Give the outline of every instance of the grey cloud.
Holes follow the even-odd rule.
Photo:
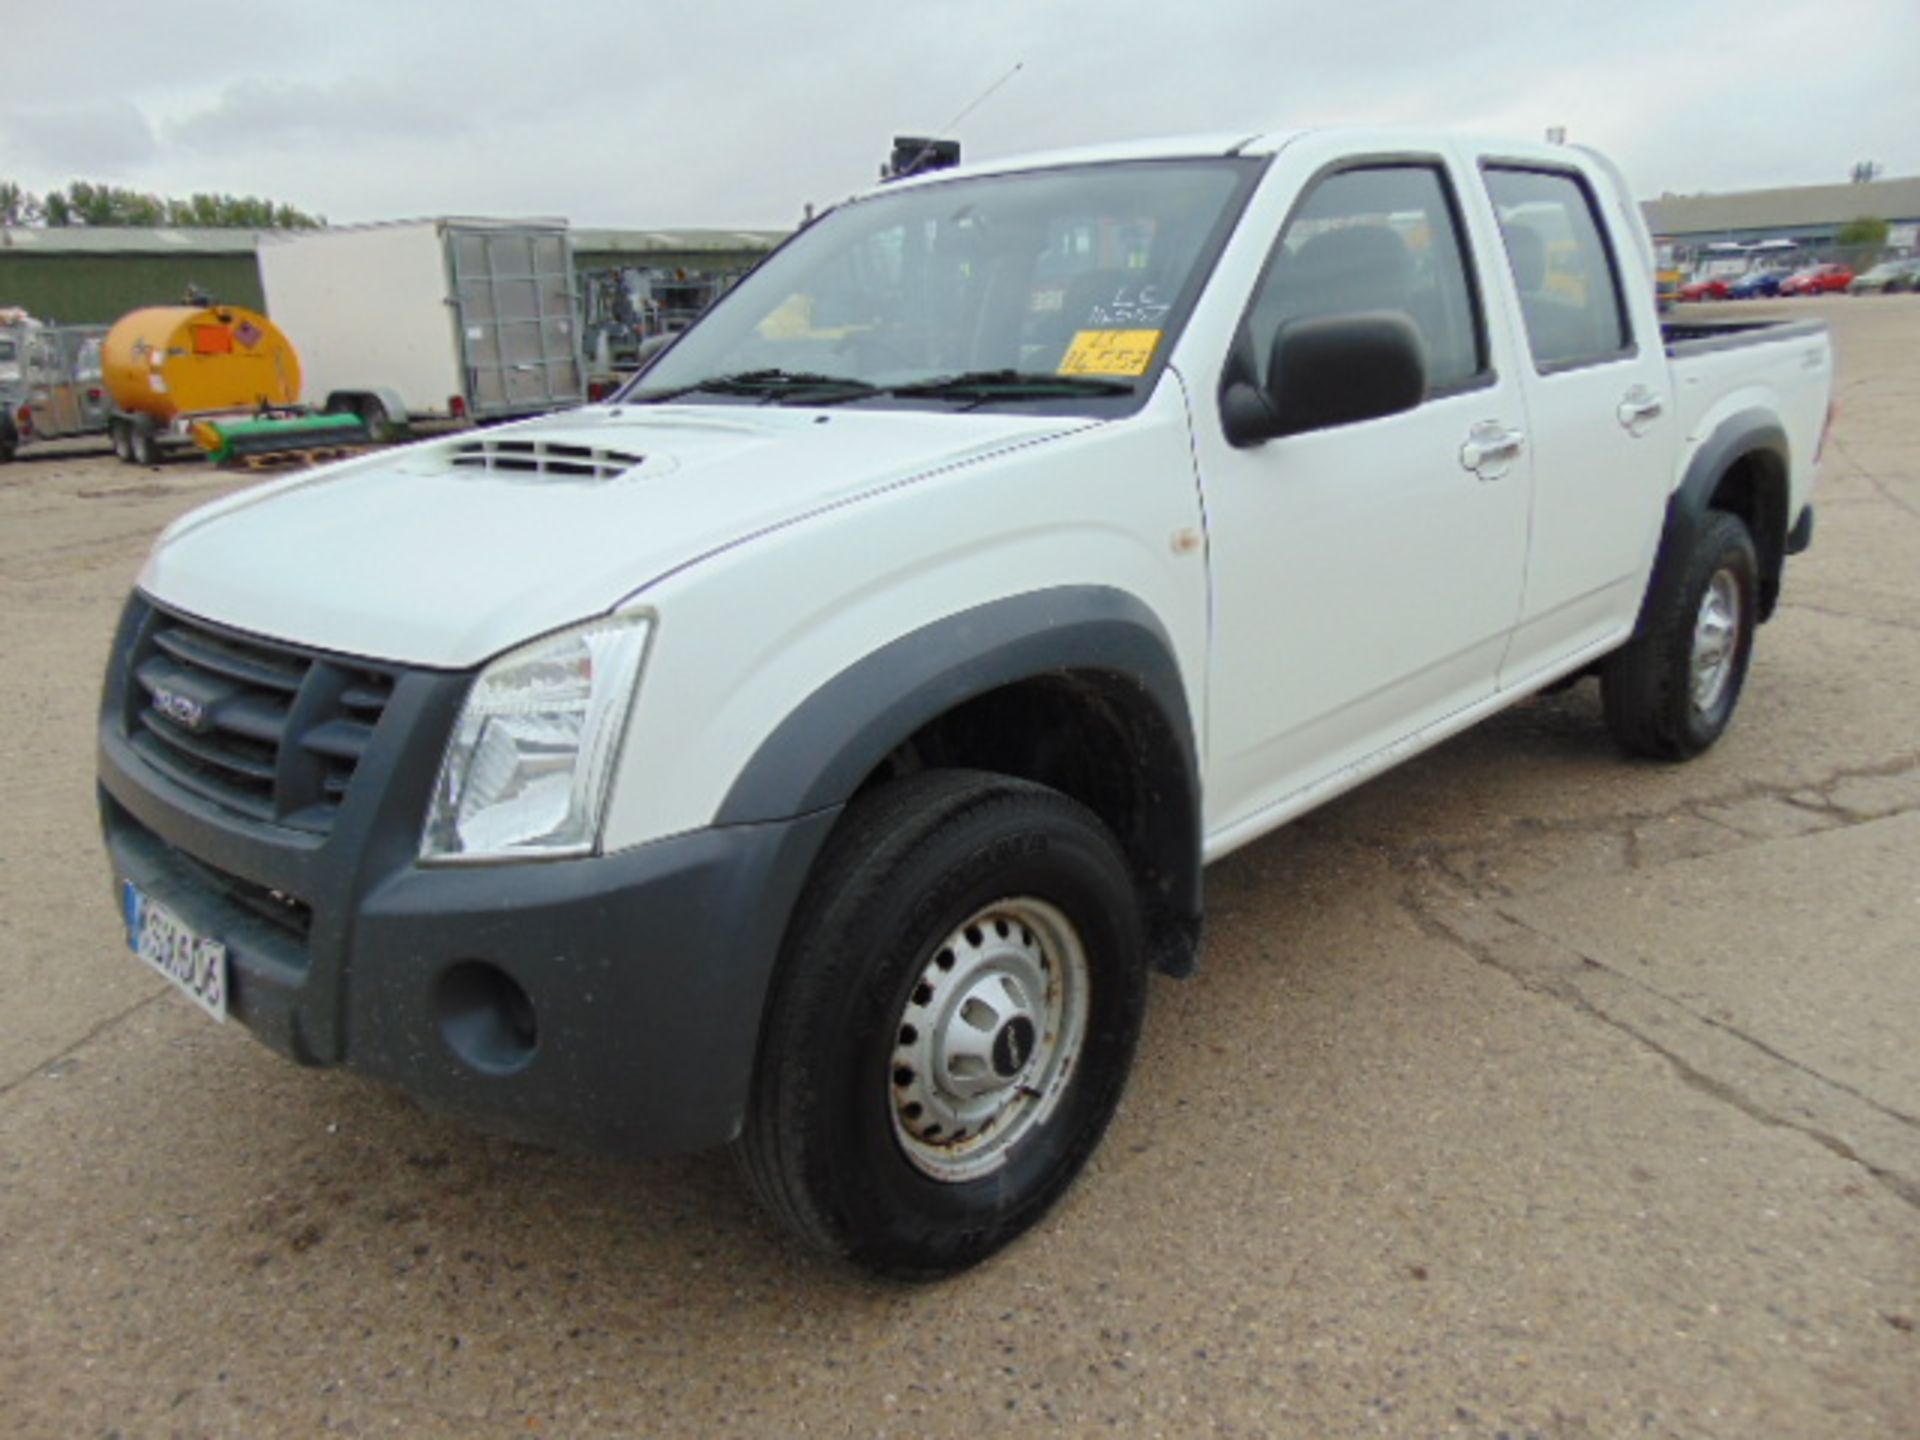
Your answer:
[[[475,122],[472,111],[418,85],[355,76],[328,85],[252,78],[228,84],[213,104],[166,124],[167,140],[183,149],[207,152],[232,152],[329,140],[394,141],[443,138],[470,130]]]
[[[62,105],[50,105],[0,114],[0,150],[9,155],[8,168],[16,179],[31,173],[57,178],[122,179],[157,158],[160,148],[153,129],[143,112],[128,100],[117,98]]]
[[[1098,7],[1013,0],[838,0],[832,7],[771,0],[669,5],[600,0],[531,7],[523,0],[337,0],[326,9],[267,7],[247,26],[228,25],[236,0],[96,0],[116,36],[111,55],[97,54],[86,28],[23,16],[34,67],[6,92],[15,111],[49,115],[56,83],[70,94],[121,97],[156,118],[158,127],[108,125],[104,135],[153,189],[267,192],[343,221],[429,213],[564,213],[583,224],[781,224],[870,183],[891,134],[937,132],[1019,59],[1026,67],[957,128],[974,159],[1141,135],[1345,123],[1391,123],[1537,135],[1554,123],[1618,156],[1644,192],[1823,179],[1870,155],[1898,174],[1920,168],[1920,36],[1909,0],[1826,0],[1822,26],[1742,0],[1539,0],[1519,8],[1504,0],[1353,0],[1327,8],[1277,5],[1271,0],[1104,0]],[[27,144],[0,120],[9,171]],[[102,103],[88,113],[126,115],[125,105]]]

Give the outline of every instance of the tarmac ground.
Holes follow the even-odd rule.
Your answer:
[[[1122,1113],[1086,1176],[1038,1230],[977,1272],[927,1288],[885,1284],[799,1251],[759,1215],[724,1154],[625,1164],[488,1141],[349,1074],[299,1070],[193,1008],[127,954],[93,818],[92,728],[101,668],[115,616],[153,534],[171,518],[244,482],[184,460],[133,470],[95,446],[54,446],[0,469],[0,1053],[0,1434],[14,1437],[1198,1434],[1528,1437],[1920,1437],[1920,295],[1741,306],[1832,322],[1843,410],[1824,462],[1814,549],[1793,562],[1732,731],[1708,756],[1680,768],[1624,761],[1608,742],[1592,683],[1524,704],[1229,858],[1209,873],[1208,945],[1196,979],[1156,981],[1146,1040]]]

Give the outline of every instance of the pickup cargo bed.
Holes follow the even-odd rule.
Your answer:
[[[1661,331],[1667,354],[1674,357],[1822,334],[1827,328],[1823,320],[1754,320],[1750,321],[1661,323]]]

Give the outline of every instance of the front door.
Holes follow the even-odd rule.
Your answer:
[[[1348,165],[1311,182],[1283,226],[1235,341],[1263,375],[1274,334],[1289,321],[1355,311],[1392,310],[1410,315],[1425,341],[1429,387],[1425,402],[1403,414],[1239,448],[1227,444],[1208,397],[1195,405],[1214,607],[1209,696],[1207,823],[1210,836],[1242,833],[1284,813],[1289,798],[1331,782],[1389,746],[1491,695],[1518,607],[1525,566],[1530,466],[1519,387],[1505,356],[1505,330],[1489,330],[1454,168],[1444,158],[1395,158]]]

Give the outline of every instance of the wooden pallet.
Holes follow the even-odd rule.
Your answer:
[[[236,456],[222,468],[244,468],[256,471],[268,471],[291,468],[310,468],[322,464],[354,457],[371,448],[365,444],[311,446],[297,449]]]

